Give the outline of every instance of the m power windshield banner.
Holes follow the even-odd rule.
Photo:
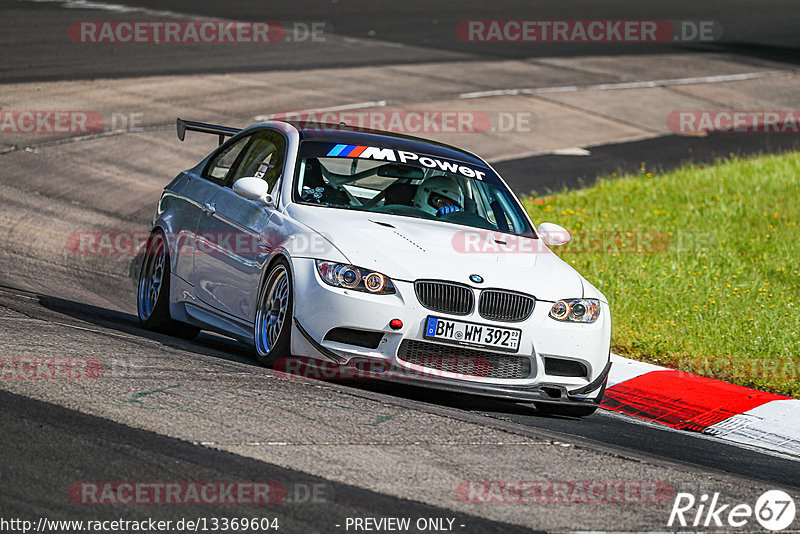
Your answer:
[[[313,143],[305,143],[303,149],[303,157],[337,157],[367,159],[392,163],[398,163],[431,169],[439,170],[449,173],[494,184],[498,181],[495,175],[488,168],[471,165],[464,162],[443,158],[422,153],[391,148],[351,144]]]

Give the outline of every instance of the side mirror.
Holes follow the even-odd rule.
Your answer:
[[[556,246],[565,244],[570,241],[570,232],[558,224],[548,222],[544,222],[538,226],[537,231],[544,243],[549,246]]]
[[[263,179],[255,177],[245,177],[237,180],[233,185],[233,191],[237,194],[247,199],[260,202],[267,206],[275,206],[275,201],[268,191],[269,185]]]

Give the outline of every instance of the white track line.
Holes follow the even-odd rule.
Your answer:
[[[194,15],[166,10],[158,10],[142,7],[119,4],[107,3],[84,0],[19,0],[36,3],[48,3],[59,4],[63,7],[69,9],[80,9],[109,11],[120,13],[141,13],[151,16],[193,20],[220,20],[214,17],[202,17]]]
[[[459,94],[459,99],[468,99],[498,96],[576,92],[585,90],[596,91],[661,87],[679,85],[704,84],[759,79],[778,75],[794,73],[792,71],[775,70],[738,74],[656,80],[599,84],[583,86],[576,85],[538,88],[506,89],[482,91]]]
[[[381,100],[379,101],[368,101],[350,104],[341,105],[324,108],[319,108],[286,112],[282,112],[270,115],[259,115],[252,119],[259,122],[269,120],[276,116],[296,115],[300,114],[313,113],[317,114],[322,113],[366,108],[377,107],[384,107],[388,104],[386,100]]]
[[[166,10],[156,10],[142,7],[119,4],[113,4],[83,0],[19,0],[37,3],[50,3],[59,4],[63,7],[69,9],[90,9],[108,11],[122,13],[141,13],[154,16],[187,19],[196,19],[201,20],[198,16]],[[216,20],[212,17],[203,17],[202,20]]]

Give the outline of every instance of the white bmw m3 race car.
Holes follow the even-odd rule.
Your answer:
[[[187,130],[219,135],[220,146],[191,169],[181,172],[164,190],[156,210],[141,269],[138,293],[138,315],[143,327],[190,338],[205,328],[253,345],[260,362],[269,366],[286,357],[308,358],[344,368],[366,366],[372,376],[460,392],[533,403],[542,412],[584,417],[597,410],[610,368],[610,311],[604,295],[547,247],[568,242],[568,231],[550,222],[535,227],[519,201],[490,165],[472,153],[447,145],[413,137],[336,125],[305,125],[288,121],[268,121],[242,129],[178,120],[178,137],[183,140]]]

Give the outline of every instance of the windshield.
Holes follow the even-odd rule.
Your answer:
[[[300,160],[294,193],[294,200],[301,203],[427,219],[529,237],[535,237],[526,218],[513,196],[490,169],[421,154],[383,148],[313,142],[304,142],[301,146]]]

